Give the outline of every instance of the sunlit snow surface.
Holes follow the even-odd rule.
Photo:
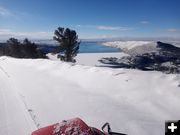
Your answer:
[[[69,63],[64,63],[56,60],[32,59],[18,59],[2,56],[0,59],[0,135],[30,135],[32,131],[45,126],[59,122],[62,120],[76,117],[80,117],[89,125],[99,128],[106,122],[111,123],[112,128],[114,131],[126,133],[129,135],[164,135],[165,120],[173,120],[180,119],[180,86],[180,76],[175,74],[164,74],[160,72],[154,72],[125,69],[115,69],[103,67],[97,67],[93,66],[93,58],[96,65],[101,64],[95,62],[101,55],[106,56],[106,54],[92,54],[95,57],[87,57],[91,54],[80,54],[77,58],[82,61],[77,65]],[[87,62],[91,60],[91,66],[85,66],[86,62]],[[125,55],[119,53],[112,55]],[[107,54],[107,56],[111,56],[111,54]]]

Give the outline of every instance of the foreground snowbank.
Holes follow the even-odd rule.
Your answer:
[[[17,89],[16,90],[16,85],[12,85],[13,83],[11,79],[8,77],[10,77],[6,71],[2,68],[1,63],[0,65],[0,135],[30,135],[30,132],[37,129],[35,125],[34,126],[33,121],[29,115],[28,111],[25,107],[22,101],[20,100]]]
[[[7,91],[9,91],[6,98],[2,100],[1,104],[10,107],[18,103],[14,102],[10,102],[8,97],[12,97],[14,92],[17,96],[17,100],[24,104],[25,107],[13,108],[13,111],[9,111],[8,108],[4,107],[5,110],[10,112],[0,114],[0,119],[8,120],[8,116],[15,116],[15,114],[19,112],[19,109],[29,115],[30,119],[22,115],[23,116],[16,121],[12,121],[11,125],[6,124],[7,129],[5,133],[9,135],[12,131],[11,126],[15,128],[19,125],[28,132],[34,129],[29,127],[41,127],[61,121],[61,120],[76,117],[80,117],[90,125],[100,128],[106,121],[110,122],[114,130],[126,133],[129,135],[164,135],[164,124],[165,120],[180,119],[180,112],[180,88],[178,86],[180,82],[180,77],[177,75],[168,75],[157,72],[145,72],[136,70],[101,68],[70,64],[57,61],[38,59],[34,60],[30,59],[17,59],[6,57],[0,57],[0,82],[6,82],[5,87],[0,86],[0,96]],[[31,126],[22,123],[18,124],[20,121],[24,121],[24,118]],[[0,125],[1,132],[5,127]],[[14,132],[13,135],[19,135],[18,133]],[[2,125],[4,124],[0,121]]]

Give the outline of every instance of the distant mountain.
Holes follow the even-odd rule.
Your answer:
[[[103,45],[104,45],[117,48],[121,49],[122,51],[130,55],[134,55],[133,56],[137,55],[141,55],[145,53],[156,52],[161,48],[162,50],[162,47],[166,48],[166,52],[168,49],[172,49],[170,47],[171,44],[170,43],[173,43],[174,50],[177,50],[178,47],[180,47],[180,42],[178,41],[171,41],[169,44],[167,42],[166,44],[161,42],[157,42],[157,43],[154,41],[114,41],[112,42],[104,42]],[[163,44],[161,47],[161,43]]]
[[[168,73],[180,73],[180,48],[168,43],[164,43],[159,41],[155,44],[137,45],[127,49],[124,49],[124,51],[128,53],[131,56],[127,56],[120,58],[103,58],[100,60],[99,61],[105,64],[109,64],[116,65],[116,67],[123,68],[132,68],[144,70],[153,70],[162,71]]]
[[[171,52],[173,56],[173,53],[176,54],[180,55],[180,48],[175,46],[171,44],[165,43],[158,41],[157,44],[157,46],[155,46],[161,50],[161,52]]]

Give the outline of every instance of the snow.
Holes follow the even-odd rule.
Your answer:
[[[88,129],[90,129],[87,125],[83,125],[85,124],[78,119],[80,118],[73,118],[75,119],[71,119],[69,120],[63,121],[54,126],[54,130],[53,132],[58,135],[63,135],[61,134],[70,135],[89,135],[87,134],[91,131]]]
[[[102,43],[105,45],[118,48],[124,49],[128,49],[128,50],[138,46],[146,45],[147,44],[152,43],[152,41],[111,41],[113,42],[108,42]]]
[[[157,50],[156,46],[157,46],[156,42],[152,41],[113,41],[111,42],[104,42],[103,45],[117,48],[120,48],[122,51],[131,55],[135,55],[139,54],[140,55],[144,53],[155,52],[157,51],[156,48]]]
[[[129,135],[164,135],[164,130],[165,120],[176,120],[180,118],[180,87],[177,86],[180,84],[180,75],[174,74],[164,74],[160,72],[150,71],[144,71],[125,69],[116,69],[104,67],[96,67],[97,65],[96,60],[103,56],[107,57],[104,52],[103,54],[81,54],[77,56],[78,64],[65,63],[56,60],[36,59],[17,59],[4,56],[0,58],[0,129],[0,135],[29,135],[38,128],[50,125],[60,121],[76,117],[82,118],[88,125],[100,128],[106,122],[110,123],[114,131],[126,133]],[[121,53],[115,54],[106,54],[110,56],[118,55],[119,57],[125,54]]]
[[[128,56],[128,54],[121,52],[117,53],[119,52],[116,52],[112,53],[79,53],[76,58],[75,58],[77,62],[75,63],[79,65],[92,66],[104,66],[104,64],[100,63],[101,62],[97,61],[104,57],[115,57],[119,58],[124,56]],[[47,55],[49,59],[59,61],[59,59],[57,59],[57,55],[53,55],[51,53],[47,54]]]
[[[0,64],[0,107],[1,105],[0,112],[0,135],[24,135],[29,134],[32,130],[36,130],[37,129],[34,125],[32,120],[29,115],[27,110],[26,110],[24,105],[21,101],[18,95],[18,92],[15,85],[13,84],[13,80],[11,80],[9,74],[3,70],[2,66]],[[2,58],[1,60],[3,60]]]
[[[122,51],[128,54],[133,55],[140,55],[146,53],[153,52],[157,52],[157,42],[155,41],[112,41],[110,42],[106,42],[102,43],[103,45],[117,48],[121,49]],[[171,44],[177,47],[180,47],[180,41],[165,41],[167,40],[163,41],[163,42]]]

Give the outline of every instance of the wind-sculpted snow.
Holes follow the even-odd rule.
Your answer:
[[[5,135],[22,135],[26,132],[30,135],[30,131],[35,130],[36,125],[31,115],[28,111],[33,111],[33,115],[39,123],[41,127],[53,124],[63,120],[78,117],[82,118],[88,125],[100,128],[106,122],[111,123],[112,128],[114,131],[126,133],[129,135],[164,135],[164,126],[165,120],[175,120],[180,118],[180,86],[179,88],[180,80],[179,75],[168,75],[153,71],[149,72],[125,69],[115,69],[98,67],[94,67],[78,65],[56,61],[40,59],[16,59],[8,57],[0,57],[0,64],[4,71],[0,71],[0,104],[2,109],[0,109],[0,134]],[[5,75],[4,70],[10,77],[10,78]],[[23,102],[21,98],[19,95],[23,95]],[[27,105],[24,108],[23,104]]]

